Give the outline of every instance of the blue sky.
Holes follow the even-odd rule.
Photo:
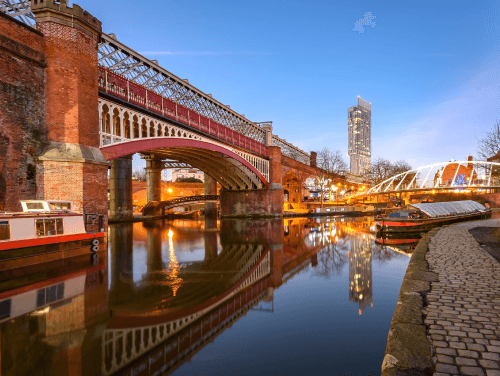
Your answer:
[[[500,2],[414,1],[295,1],[291,0],[215,1],[167,1],[145,0],[140,2],[101,0],[78,0],[78,4],[101,20],[104,33],[115,33],[120,41],[151,59],[157,59],[164,68],[194,85],[253,121],[273,121],[274,133],[307,151],[317,151],[324,147],[341,150],[347,162],[347,108],[356,104],[358,95],[372,103],[372,158],[383,157],[394,161],[405,158],[413,167],[476,155],[477,138],[482,138],[500,116]],[[373,12],[376,27],[365,26],[365,33],[353,32],[354,24],[367,12]]]

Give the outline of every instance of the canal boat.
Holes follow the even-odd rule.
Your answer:
[[[0,212],[0,270],[5,270],[20,267],[86,254],[93,254],[104,248],[106,241],[106,232],[100,227],[103,223],[99,220],[98,231],[87,231],[84,214],[71,211],[73,206],[71,201],[26,200],[21,202],[23,212]],[[97,216],[93,216],[93,222]]]
[[[387,216],[379,216],[375,217],[376,225],[378,231],[384,233],[389,233],[424,232],[433,228],[457,222],[491,218],[491,208],[487,208],[479,203],[471,200],[464,200],[462,201],[440,202],[429,203],[411,204],[398,211],[392,212]]]
[[[355,206],[333,206],[309,209],[308,216],[320,216],[324,215],[331,216],[369,216],[379,214],[381,213],[381,209],[378,209],[371,205],[357,205]],[[285,212],[284,216],[291,216],[289,212]],[[305,213],[297,213],[303,215]]]

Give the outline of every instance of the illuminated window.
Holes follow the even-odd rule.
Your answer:
[[[10,229],[9,222],[7,221],[4,221],[0,222],[0,240],[6,240],[10,239]]]
[[[35,222],[36,232],[36,236],[46,236],[59,235],[64,233],[63,226],[63,218],[58,218],[56,219],[36,219]]]

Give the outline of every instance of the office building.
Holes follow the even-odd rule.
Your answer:
[[[364,100],[358,96],[358,105],[348,109],[348,154],[350,158],[350,172],[355,175],[362,175],[371,165],[371,103]]]

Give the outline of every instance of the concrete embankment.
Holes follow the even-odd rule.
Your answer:
[[[404,278],[391,324],[389,332],[386,350],[382,366],[382,376],[427,375],[432,375],[432,358],[431,345],[427,336],[427,330],[422,313],[427,294],[431,288],[430,282],[438,280],[438,275],[429,271],[429,266],[425,258],[431,237],[440,229],[434,229],[426,234],[419,243],[413,253]]]

